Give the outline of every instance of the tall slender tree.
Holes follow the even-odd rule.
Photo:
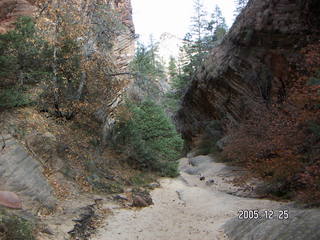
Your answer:
[[[211,16],[211,19],[208,24],[208,29],[211,33],[210,38],[211,36],[211,38],[208,45],[209,48],[213,47],[216,43],[218,43],[222,40],[226,33],[228,29],[227,24],[226,26],[226,21],[219,6],[217,4]]]
[[[136,76],[135,84],[143,91],[141,94],[153,99],[158,100],[160,92],[159,85],[159,79],[164,78],[164,68],[160,60],[158,53],[158,44],[152,37],[150,40],[150,44],[146,46],[142,43],[138,42],[138,47],[137,45],[135,56],[131,64],[131,67]]]
[[[186,41],[192,42],[193,43],[189,46],[191,51],[195,58],[198,64],[201,62],[205,54],[206,49],[205,46],[205,40],[204,42],[205,37],[209,35],[209,32],[207,28],[208,26],[208,13],[204,10],[203,0],[194,0],[194,14],[191,18],[190,34],[187,34],[185,38]]]
[[[220,8],[216,6],[209,22],[208,19],[208,15],[204,8],[203,1],[201,0],[194,0],[194,14],[191,19],[191,23],[190,32],[186,34],[180,52],[179,57],[177,62],[171,59],[169,67],[169,71],[171,79],[171,90],[167,95],[169,103],[168,106],[170,112],[175,111],[178,107],[179,103],[185,92],[192,77],[204,60],[206,56],[214,46],[222,40],[227,31],[227,27],[225,19],[223,16]]]

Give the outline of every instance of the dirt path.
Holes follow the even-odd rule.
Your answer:
[[[216,163],[208,156],[201,156],[191,159],[182,159],[180,164],[181,176],[176,179],[161,179],[161,188],[156,189],[151,193],[155,205],[140,210],[126,209],[113,209],[114,214],[107,218],[104,226],[93,239],[96,240],[132,240],[136,239],[143,240],[200,240],[227,239],[219,228],[229,219],[237,216],[240,209],[273,209],[279,207],[280,203],[267,200],[262,200],[239,197],[226,193],[235,191],[234,187],[225,181],[233,174],[224,164]],[[205,176],[204,180],[200,181],[200,176]]]

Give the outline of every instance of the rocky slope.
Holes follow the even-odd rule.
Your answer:
[[[298,0],[294,1],[284,0],[251,0],[245,9],[237,18],[235,23],[221,44],[213,50],[201,68],[197,71],[189,88],[183,99],[182,106],[176,117],[178,122],[179,128],[186,140],[191,143],[193,138],[203,130],[209,120],[225,118],[237,121],[250,109],[247,102],[254,98],[259,97],[268,102],[280,102],[286,97],[288,89],[294,80],[294,76],[288,73],[297,73],[305,71],[305,63],[300,52],[303,47],[319,41],[320,31],[320,2],[316,0]]]
[[[11,135],[6,135],[2,137],[4,142],[2,150],[0,152],[0,170],[1,190],[6,190],[13,191],[26,198],[24,202],[24,206],[28,201],[34,201],[34,200],[47,207],[52,208],[54,207],[54,198],[52,194],[53,191],[51,186],[48,184],[47,180],[42,173],[43,171],[42,167],[37,160],[32,157]]]

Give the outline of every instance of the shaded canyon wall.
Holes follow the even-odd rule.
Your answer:
[[[320,1],[316,0],[250,0],[247,6],[237,18],[234,24],[221,44],[212,50],[205,62],[197,71],[183,99],[181,108],[176,115],[179,129],[188,143],[192,143],[192,139],[202,132],[210,120],[226,118],[232,121],[239,121],[249,109],[245,102],[249,99],[261,98],[268,103],[275,101],[280,102],[287,97],[287,90],[295,79],[291,72],[303,72],[305,64],[299,51],[305,46],[319,41],[320,32]]]

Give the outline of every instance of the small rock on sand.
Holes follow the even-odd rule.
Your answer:
[[[0,205],[10,208],[17,209],[21,209],[22,207],[22,202],[21,200],[15,193],[6,191],[0,191]]]

